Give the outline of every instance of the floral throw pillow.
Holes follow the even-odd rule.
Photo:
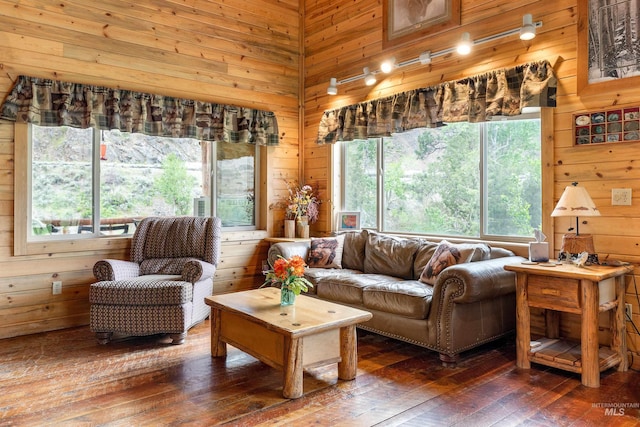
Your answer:
[[[340,235],[340,236],[328,238],[311,238],[310,248],[307,260],[307,266],[314,268],[342,268],[342,255],[345,235]]]
[[[484,244],[472,244],[468,243],[456,244],[451,243],[445,240],[442,240],[422,272],[419,280],[425,283],[433,285],[436,281],[439,273],[448,267],[454,265],[474,261],[478,261],[489,258],[490,251],[489,247]]]

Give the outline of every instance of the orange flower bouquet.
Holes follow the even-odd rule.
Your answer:
[[[281,291],[281,305],[289,305],[293,304],[296,295],[299,295],[303,291],[307,291],[309,287],[314,287],[304,276],[306,264],[303,258],[298,255],[295,255],[290,258],[279,257],[275,262],[272,270],[268,271],[263,286],[268,285],[280,287]]]

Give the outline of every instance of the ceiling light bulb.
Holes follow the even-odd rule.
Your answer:
[[[524,14],[523,17],[523,25],[520,30],[520,40],[530,40],[536,37],[536,28],[532,21],[532,14]]]
[[[369,86],[373,85],[377,82],[375,77],[370,71],[368,67],[364,67],[363,69],[364,75],[364,80],[366,85]]]
[[[327,94],[332,95],[337,95],[338,91],[337,90],[337,79],[335,78],[331,78],[329,87],[327,89]]]
[[[431,53],[430,51],[426,51],[426,52],[421,53],[419,57],[419,62],[420,60],[421,65],[425,65],[431,63],[432,59],[431,58]]]
[[[470,53],[471,52],[472,42],[470,38],[470,34],[468,32],[464,32],[466,33],[463,33],[460,41],[456,48],[458,53],[462,55],[466,55]]]
[[[383,73],[389,73],[395,68],[396,64],[395,56],[391,58],[382,62],[380,68]]]

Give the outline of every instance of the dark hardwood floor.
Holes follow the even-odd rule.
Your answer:
[[[211,359],[209,325],[207,321],[191,330],[185,344],[174,346],[164,337],[127,338],[103,346],[97,344],[88,327],[77,328],[4,340],[0,340],[0,426],[146,426],[181,425],[204,426],[223,424],[242,426],[265,425],[307,426],[311,425],[386,426],[571,426],[640,425],[640,374],[635,372],[619,373],[612,369],[603,374],[601,388],[593,389],[582,386],[577,375],[536,365],[529,371],[515,368],[515,340],[508,339],[467,354],[456,368],[442,368],[437,354],[415,346],[360,331],[358,377],[353,381],[338,381],[336,364],[305,372],[303,398],[288,401],[281,396],[281,373],[230,346],[227,359]],[[615,412],[606,412],[604,406],[615,405]]]

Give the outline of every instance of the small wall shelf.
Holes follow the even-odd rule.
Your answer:
[[[640,107],[629,107],[625,108],[616,108],[582,113],[573,115],[573,136],[575,145],[587,145],[602,144],[616,142],[623,142],[640,141]]]

